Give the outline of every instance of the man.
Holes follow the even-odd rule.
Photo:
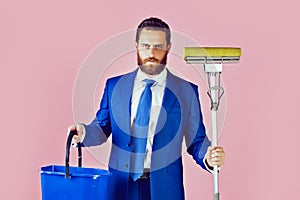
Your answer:
[[[109,199],[118,200],[126,199],[130,200],[140,199],[145,200],[149,199],[156,200],[165,199],[179,200],[184,199],[182,156],[182,144],[185,140],[187,151],[200,166],[209,171],[215,166],[223,166],[225,153],[222,147],[211,147],[205,132],[200,105],[197,86],[171,74],[166,67],[168,54],[171,47],[171,36],[169,26],[159,18],[149,18],[141,22],[137,29],[136,36],[136,44],[138,69],[130,73],[108,79],[106,85],[99,109],[94,120],[89,125],[79,124],[70,126],[68,130],[77,130],[79,136],[74,136],[73,142],[82,142],[84,146],[92,146],[101,144],[106,141],[108,137],[112,134],[112,146],[109,163],[109,170],[111,174],[108,187]]]

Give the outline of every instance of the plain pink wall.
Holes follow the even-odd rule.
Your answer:
[[[1,199],[24,199],[33,200],[41,198],[40,177],[38,171],[41,166],[49,164],[63,164],[67,126],[73,122],[72,99],[73,87],[80,65],[94,47],[111,36],[121,32],[134,29],[141,20],[152,15],[165,19],[173,29],[190,36],[203,45],[214,46],[240,46],[243,52],[240,64],[224,67],[223,79],[226,87],[226,118],[219,144],[225,147],[227,160],[220,174],[220,191],[222,200],[297,199],[300,160],[297,154],[299,137],[298,125],[299,101],[298,88],[300,84],[298,76],[299,72],[298,60],[299,32],[297,28],[299,19],[297,1],[240,1],[236,0],[220,1],[148,1],[89,1],[81,2],[66,0],[40,1],[36,0],[20,1],[12,1],[1,1],[0,12],[0,30],[1,102],[0,106],[1,118]],[[199,199],[212,199],[212,176],[197,167],[188,155],[185,159],[185,178],[186,196],[188,200]],[[93,166],[99,165],[86,151],[84,165]]]

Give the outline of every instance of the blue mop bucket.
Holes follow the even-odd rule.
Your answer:
[[[82,144],[78,143],[78,167],[69,167],[69,159],[70,149],[72,138],[77,132],[72,130],[68,137],[66,148],[66,166],[61,166],[53,165],[41,167],[40,171],[41,177],[42,199],[47,200],[107,200],[107,188],[108,180],[111,174],[107,170],[91,168],[85,168],[81,167],[82,161],[81,145]]]

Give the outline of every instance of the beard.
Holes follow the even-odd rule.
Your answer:
[[[158,61],[160,60],[154,57],[150,57],[143,60],[140,56],[138,52],[137,51],[137,56],[138,64],[141,70],[145,73],[149,75],[156,75],[160,74],[163,69],[165,68],[167,61],[167,56],[168,52],[167,51],[161,61]],[[148,62],[153,62],[151,63],[146,63]]]

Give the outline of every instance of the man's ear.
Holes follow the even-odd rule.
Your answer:
[[[167,46],[167,51],[169,52],[170,49],[172,45],[170,42]]]
[[[135,48],[138,49],[138,44],[139,43],[135,42]]]

